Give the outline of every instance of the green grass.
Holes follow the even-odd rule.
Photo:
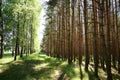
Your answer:
[[[10,53],[6,53],[5,55],[4,53],[4,58],[2,59],[0,59],[0,80],[98,80],[98,79],[94,77],[94,73],[91,69],[87,72],[84,71],[84,63],[81,67],[81,71],[80,73],[80,69],[78,65],[68,65],[66,61],[61,61],[55,58],[46,56],[45,54],[39,53],[35,53],[31,55],[27,56],[24,55],[24,57],[20,59],[19,56],[17,61],[13,61],[13,58]],[[106,80],[106,76],[105,72],[100,69],[99,70],[100,74],[99,72],[100,78],[102,80]],[[115,80],[119,80],[120,79],[120,75],[116,74],[113,76]]]

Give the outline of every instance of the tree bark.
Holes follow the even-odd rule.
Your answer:
[[[71,26],[70,28],[70,0],[66,0],[68,1],[67,5],[68,3],[67,8],[68,6],[68,23],[67,21],[68,25],[68,64],[72,64],[71,53],[72,55],[71,50],[71,46],[72,42],[71,44],[70,34],[71,36],[70,30]]]
[[[106,4],[107,14],[107,43],[106,48],[107,52],[106,59],[106,64],[107,76],[107,80],[114,80],[112,79],[111,66],[111,55],[110,42],[110,22],[109,24],[110,20],[110,13],[109,8],[110,10],[110,4],[109,0],[106,0]]]
[[[19,53],[19,12],[18,14],[17,17],[18,15],[17,27],[16,39],[16,43],[15,50],[14,60],[16,60],[17,56]]]
[[[84,22],[85,36],[85,71],[88,71],[89,60],[88,47],[88,38],[87,34],[88,26],[88,9],[87,11],[88,1],[86,0],[84,0]]]
[[[97,10],[96,12],[97,8],[96,10],[96,4],[95,0],[92,0],[93,10],[93,16],[94,20],[93,23],[94,21],[93,34],[93,50],[94,48],[93,52],[94,58],[94,63],[95,67],[94,65],[95,76],[98,77],[98,59],[99,61],[98,57],[98,53],[97,55],[98,51],[97,48],[98,50],[97,45],[97,39],[96,35],[97,23]]]
[[[3,21],[2,8],[2,0],[0,0],[0,20],[1,32],[0,33],[1,39],[0,52],[0,58],[4,57],[3,56],[4,51],[3,53],[4,50],[4,30]]]

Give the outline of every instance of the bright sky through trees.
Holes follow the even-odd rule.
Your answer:
[[[40,17],[40,26],[38,30],[38,35],[39,41],[41,41],[43,37],[43,32],[45,27],[44,24],[45,22],[45,18],[43,17],[45,13],[44,9],[42,9]]]
[[[40,26],[38,30],[38,38],[41,43],[42,37],[43,39],[43,34],[45,26],[44,27],[45,21],[45,16],[44,18],[45,12],[45,8],[44,10],[43,6],[42,4],[42,8],[40,18]],[[46,1],[50,1],[48,0],[41,0],[41,2],[43,5]]]

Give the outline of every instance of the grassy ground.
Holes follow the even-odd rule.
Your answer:
[[[83,68],[84,67],[84,63],[82,64],[82,68],[81,66],[82,71],[80,73],[80,70],[78,66],[79,65],[68,65],[67,62],[64,61],[64,62],[51,57],[49,57],[41,53],[35,53],[29,56],[25,56],[21,59],[16,60],[18,61],[13,61],[13,59],[10,53],[6,53],[8,54],[5,54],[3,59],[0,60],[0,80],[98,80],[98,79],[94,77],[94,73],[91,66],[89,69],[90,69],[89,72],[85,72]],[[99,72],[100,74],[99,75],[101,80],[106,80],[106,73],[100,69]],[[120,80],[120,75],[116,74],[115,73],[114,78],[116,80]]]

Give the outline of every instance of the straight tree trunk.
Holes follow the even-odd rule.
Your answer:
[[[30,26],[30,35],[31,33],[30,42],[30,54],[34,53],[33,52],[33,42],[34,42],[33,38],[33,34],[34,32],[32,24]],[[32,21],[31,20],[31,22],[32,22]]]
[[[93,23],[94,21],[93,34],[93,51],[94,59],[94,63],[95,67],[94,65],[95,76],[98,77],[98,59],[99,61],[98,57],[98,53],[97,55],[98,51],[97,48],[98,50],[97,45],[97,39],[96,35],[97,23],[97,10],[96,12],[97,8],[96,10],[96,4],[95,0],[92,0],[93,10],[93,15],[94,19]]]
[[[79,49],[78,47],[79,51],[78,50],[79,53],[78,54],[79,58],[78,56],[79,64],[80,72],[80,76],[81,80],[82,80],[83,76],[81,65],[82,63],[82,50],[81,52],[82,48],[81,45],[82,47],[82,41],[81,43],[82,39],[80,39],[84,37],[80,35],[83,33],[82,30],[81,18],[81,14],[80,11],[81,13],[80,6],[81,0],[78,0],[78,43],[80,43],[78,45]]]
[[[118,27],[119,27],[118,24],[118,13],[117,0],[115,0],[115,16],[116,14],[115,18],[116,22],[115,21],[116,29],[117,33],[116,31],[117,38],[118,42],[117,40],[118,44],[117,42],[118,51],[117,55],[119,56],[117,57],[118,63],[118,73],[120,73],[120,48],[119,44],[120,46],[119,42],[119,38]],[[119,2],[119,6],[120,8],[120,4]],[[120,0],[119,1],[120,3]]]
[[[62,39],[61,44],[62,44],[61,46],[62,52],[61,54],[62,56],[63,61],[64,59],[65,55],[64,57],[65,51],[64,53],[65,49],[65,46],[64,48],[65,42],[64,44],[65,36],[64,38],[65,34],[64,32],[65,30],[65,21],[64,16],[65,18],[64,13],[65,15],[64,8],[64,0],[62,0],[61,4],[62,2],[62,27],[61,25],[62,30],[61,28],[62,32],[61,30],[62,37],[61,41]]]
[[[57,20],[57,26],[56,24],[57,28],[57,32],[56,30],[57,35],[57,39],[56,52],[56,57],[59,58],[59,13],[58,11]],[[57,7],[58,9],[58,6]]]
[[[66,0],[68,1],[67,5],[68,9],[68,23],[67,21],[68,25],[68,64],[72,64],[71,53],[72,55],[71,50],[71,46],[72,42],[71,44],[70,34],[71,36],[70,27],[71,29],[70,24],[70,0]]]
[[[85,36],[85,71],[88,71],[89,60],[88,47],[88,38],[87,34],[88,26],[88,9],[87,11],[88,1],[86,0],[84,0],[84,22]]]
[[[81,36],[82,30],[81,21],[80,17],[81,19],[80,15],[81,17],[80,8],[80,4],[81,0],[78,0],[78,27],[79,35],[78,33],[79,37],[78,35],[79,45],[78,43],[79,49],[79,54],[78,52],[79,56],[79,65],[81,65],[82,61],[82,54],[81,49],[82,51],[81,46]]]
[[[4,57],[3,56],[4,46],[4,30],[3,21],[2,8],[2,0],[0,0],[0,20],[1,32],[0,33],[1,39],[0,52],[0,58]]]
[[[15,51],[14,60],[16,60],[17,56],[19,53],[19,12],[18,15],[17,28],[16,38],[16,42]]]
[[[15,52],[14,46],[15,48],[14,41],[12,40],[12,56],[14,56],[14,50]],[[12,38],[13,40],[15,35],[14,32],[15,34],[14,29],[14,27],[12,30],[12,36],[13,34]]]
[[[112,79],[111,66],[111,55],[110,42],[110,22],[109,24],[110,20],[110,16],[109,12],[110,14],[109,8],[110,10],[110,4],[109,0],[106,0],[106,4],[107,14],[107,43],[106,48],[107,52],[106,59],[106,64],[107,76],[107,80],[114,80]]]
[[[70,46],[71,50],[71,56],[70,54],[71,58],[71,62],[73,60],[74,54],[74,46],[73,41],[74,43],[73,39],[74,41],[74,35],[73,37],[74,33],[74,20],[75,20],[74,16],[74,12],[75,0],[72,0],[71,5],[72,12],[71,23],[71,48]]]
[[[103,27],[104,27],[104,21],[103,23],[104,17],[103,18],[104,12],[104,0],[99,0],[100,2],[100,6],[99,4],[100,8],[99,16],[100,20],[99,18],[100,23],[99,21],[100,30],[99,28],[100,36],[101,49],[101,62],[103,70],[105,69],[104,64],[106,51],[105,38]]]
[[[24,20],[22,30],[23,31],[22,34],[22,43],[21,50],[20,57],[23,57],[24,48],[24,44],[25,32],[25,28],[26,18],[25,20],[26,15],[24,15]]]
[[[111,47],[112,45],[111,51],[112,55],[112,59],[113,67],[116,68],[116,61],[117,63],[116,58],[117,55],[116,55],[118,52],[118,46],[117,33],[116,35],[117,32],[115,23],[115,19],[114,14],[115,16],[114,12],[115,10],[114,9],[114,5],[113,0],[112,0],[111,4],[112,2],[112,43]]]

